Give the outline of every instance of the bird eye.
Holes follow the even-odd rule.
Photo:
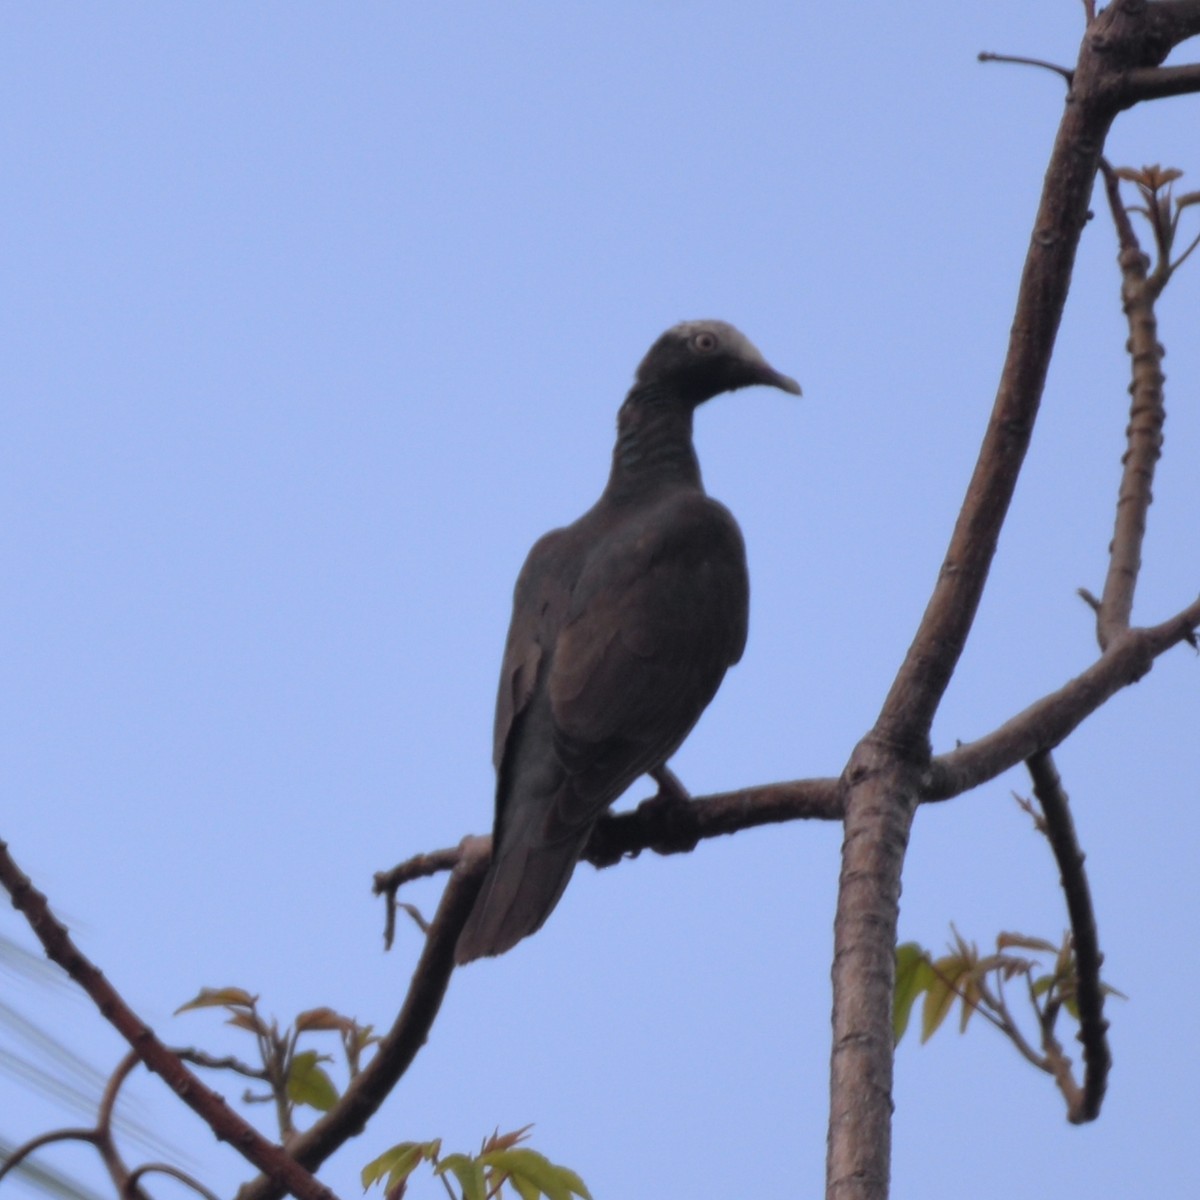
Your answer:
[[[693,336],[692,343],[693,348],[698,352],[704,354],[710,353],[716,349],[718,344],[718,338],[714,333],[707,331],[702,331]]]

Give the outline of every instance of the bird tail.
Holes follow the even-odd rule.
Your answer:
[[[455,960],[461,965],[482,957],[502,954],[539,929],[556,906],[568,883],[591,830],[589,825],[578,836],[555,842],[532,845],[520,838],[507,839],[511,844],[502,848],[490,867],[479,895],[457,942]]]

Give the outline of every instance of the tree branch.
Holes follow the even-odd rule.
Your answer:
[[[1200,92],[1200,64],[1143,68],[1129,72],[1125,84],[1127,106],[1141,102]]]
[[[1122,8],[1129,14],[1127,19],[1133,23],[1135,32],[1141,43],[1141,56],[1124,61],[1127,81],[1149,68],[1158,67],[1165,59],[1172,49],[1200,32],[1200,0],[1123,0],[1119,0]]]
[[[118,1151],[112,1133],[112,1122],[117,1099],[121,1088],[128,1077],[141,1060],[136,1050],[130,1049],[110,1077],[102,1095],[98,1111],[95,1144],[103,1160],[119,1196],[124,1200],[150,1200],[138,1186]]]
[[[1070,812],[1067,796],[1049,750],[1031,756],[1027,764],[1033,783],[1034,793],[1045,817],[1044,830],[1057,862],[1071,925],[1076,973],[1076,1001],[1079,1009],[1080,1037],[1086,1072],[1082,1089],[1075,1085],[1067,1063],[1065,1075],[1055,1073],[1068,1104],[1068,1120],[1077,1125],[1097,1118],[1105,1092],[1112,1058],[1106,1038],[1108,1023],[1103,1014],[1103,991],[1099,974],[1103,958],[1099,949],[1096,922],[1081,851]]]
[[[96,1129],[72,1128],[63,1128],[38,1135],[16,1147],[12,1151],[0,1164],[0,1181],[17,1168],[28,1157],[43,1147],[63,1141],[79,1141],[95,1145],[98,1136]]]
[[[929,731],[972,626],[1033,429],[1104,141],[1123,100],[1123,81],[1130,69],[1159,65],[1182,33],[1181,1],[1146,6],[1145,0],[1115,0],[1087,26],[1050,161],[1021,281],[1008,350],[988,429],[930,601],[871,732],[856,748],[845,771],[845,831],[835,930],[831,1099],[826,1188],[827,1200],[881,1200],[887,1193],[890,1166],[893,1051],[890,1029],[900,879],[910,824],[929,763]]]
[[[1088,217],[1088,205],[1101,148],[1117,109],[1106,97],[1112,85],[1103,80],[1103,63],[1088,49],[1095,35],[1089,35],[1082,47],[1069,103],[1065,109],[1048,169],[1021,281],[1009,346],[988,428],[932,595],[912,643],[883,706],[876,730],[896,745],[919,754],[972,625],[1031,435],[1065,302],[1080,233]],[[1106,9],[1093,25],[1113,24],[1105,19],[1119,4]]]
[[[683,804],[660,804],[653,798],[642,802],[633,810],[605,814],[598,823],[580,859],[602,869],[648,849],[660,855],[691,852],[700,841],[759,826],[803,819],[840,820],[843,814],[839,779],[816,778],[755,786],[730,792],[693,797]],[[391,898],[405,883],[452,869],[462,860],[462,844],[417,855],[374,875],[373,892]]]
[[[1150,277],[1148,256],[1142,251],[1120,195],[1118,178],[1107,162],[1100,160],[1105,189],[1120,243],[1118,259],[1122,274],[1121,296],[1129,328],[1128,348],[1132,364],[1131,408],[1113,538],[1110,547],[1110,563],[1097,613],[1097,638],[1102,649],[1129,626],[1138,576],[1156,462],[1161,454],[1165,414],[1161,362],[1164,351],[1158,341],[1155,302],[1169,275],[1169,263]]]
[[[65,927],[51,914],[46,898],[12,860],[6,844],[0,840],[0,880],[42,944],[49,958],[63,968],[91,998],[102,1014],[127,1041],[140,1060],[163,1079],[172,1090],[208,1124],[218,1139],[233,1145],[248,1160],[274,1178],[281,1196],[286,1190],[301,1200],[337,1200],[333,1192],[314,1178],[278,1146],[271,1143],[228,1106],[222,1097],[208,1088],[142,1022],[102,974],[74,944]]]
[[[1092,666],[1056,691],[1043,697],[990,733],[932,760],[923,788],[923,801],[938,801],[951,798],[994,778],[1043,750],[1058,746],[1079,724],[1118,691],[1145,676],[1158,656],[1181,641],[1195,645],[1195,635],[1200,626],[1200,599],[1158,626],[1131,629],[1118,638]]]

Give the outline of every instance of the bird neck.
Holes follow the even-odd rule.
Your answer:
[[[688,486],[703,489],[700,470],[692,439],[693,407],[671,391],[652,384],[633,388],[618,413],[618,432],[607,491],[608,497],[616,499],[643,494],[662,486]]]

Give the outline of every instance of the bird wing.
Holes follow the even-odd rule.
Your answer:
[[[734,519],[722,505],[689,488],[636,512],[595,543],[572,590],[570,609],[555,640],[546,683],[555,727],[555,748],[574,785],[561,791],[552,824],[566,830],[590,823],[639,775],[664,763],[686,736],[715,693],[727,668],[740,659],[747,634],[748,588],[743,541]]]
[[[545,658],[551,653],[558,630],[567,614],[575,574],[570,565],[573,526],[551,531],[539,539],[531,549],[515,585],[513,611],[501,670],[495,715],[493,753],[494,766],[499,770],[516,720],[524,712],[534,695]]]

